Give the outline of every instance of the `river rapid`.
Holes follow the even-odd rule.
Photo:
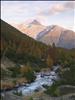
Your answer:
[[[30,84],[25,85],[27,86],[20,87],[18,88],[18,92],[22,92],[22,95],[30,95],[35,92],[38,91],[42,91],[40,90],[44,91],[46,89],[42,86],[44,85],[51,86],[55,80],[58,80],[59,78],[58,74],[55,72],[58,70],[59,66],[53,66],[53,70],[51,71],[49,71],[41,76],[41,72],[37,73],[36,72],[36,77],[35,81]]]

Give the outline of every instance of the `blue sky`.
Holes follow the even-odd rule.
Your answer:
[[[74,25],[75,27],[74,23],[75,25],[75,18],[74,20],[75,14],[74,4],[75,2],[73,1],[1,1],[1,19],[2,19],[10,24],[19,24],[23,22],[24,23],[26,21],[30,20],[35,19],[39,21],[44,25],[57,25],[62,26],[69,29],[74,30],[75,30],[74,27],[75,29]]]

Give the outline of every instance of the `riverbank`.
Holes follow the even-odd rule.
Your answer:
[[[55,73],[56,70],[55,69],[57,69],[58,68],[58,66],[55,67],[53,71],[51,71],[49,70],[47,73],[44,74],[43,72],[43,77],[40,71],[39,73],[36,73],[36,78],[35,81],[29,84],[25,84],[20,86],[20,85],[17,85],[16,87],[13,88],[10,88],[10,89],[6,89],[6,91],[8,91],[11,90],[12,91],[12,90],[18,89],[18,92],[20,92],[21,91],[23,95],[26,95],[27,94],[27,95],[33,92],[35,92],[36,90],[38,90],[38,89],[41,90],[41,89],[43,90],[44,89],[42,85],[48,85],[49,86],[53,84],[54,80],[57,80],[58,77],[57,74]],[[2,91],[4,91],[3,89]],[[57,68],[56,67],[57,67]]]
[[[46,73],[42,76],[41,77],[41,72],[37,73],[36,72],[36,77],[35,81],[31,83],[24,86],[20,86],[14,90],[8,91],[2,94],[3,95],[3,99],[1,100],[32,100],[29,98],[33,98],[33,100],[42,100],[40,99],[45,100],[62,100],[60,99],[65,100],[75,100],[75,99],[73,99],[75,95],[75,93],[70,92],[65,95],[65,94],[61,96],[57,97],[51,97],[51,96],[44,93],[45,89],[46,90],[43,86],[44,85],[51,86],[52,85],[54,81],[59,79],[59,77],[56,71],[58,68],[59,67],[54,67],[54,69],[46,74]],[[23,94],[19,96],[16,94],[13,93],[17,90],[18,93],[22,92],[21,93]],[[65,91],[64,89],[63,91]]]
[[[19,96],[15,95],[10,92],[9,94],[9,92],[5,94],[7,95],[3,96],[3,99],[0,100],[31,100],[32,97],[32,100],[75,100],[75,93],[72,93],[58,97],[52,97],[46,94],[42,91],[39,92],[32,94],[34,95],[26,96]]]

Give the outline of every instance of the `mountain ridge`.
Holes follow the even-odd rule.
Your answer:
[[[40,23],[40,22],[35,19],[30,23],[29,24],[39,25],[43,25],[41,24]]]
[[[17,25],[16,28],[22,32],[27,34],[29,36],[35,39],[36,35],[37,34],[42,31],[45,27],[45,26],[41,24],[41,23],[36,20],[33,20],[33,21],[27,24],[23,24],[25,23]]]
[[[75,41],[74,40],[75,36],[75,32],[71,31],[73,30],[68,30],[66,29],[55,25],[54,27],[53,25],[51,29],[50,26],[47,32],[47,28],[43,31],[39,33],[38,34],[36,40],[40,41],[48,45],[50,44],[51,46],[54,42],[56,46],[60,47],[69,48],[75,48]],[[63,36],[63,41],[62,39]],[[61,43],[59,42],[62,41]],[[61,35],[62,33],[63,35]],[[65,34],[66,35],[64,35],[64,34]],[[73,35],[73,36],[72,37],[72,35]],[[65,40],[65,38],[66,38],[66,39]],[[70,40],[70,41],[69,42],[69,40]],[[65,42],[64,43],[64,41],[65,41]],[[74,42],[74,43],[73,44],[73,42]],[[65,44],[66,44],[66,45],[65,46]],[[69,46],[70,46],[71,47],[69,47]]]
[[[54,42],[57,47],[69,48],[70,45],[70,48],[73,48],[74,47],[75,48],[75,42],[74,39],[72,41],[70,40],[70,42],[68,40],[69,40],[70,36],[72,40],[71,34],[73,33],[73,34],[75,34],[75,32],[72,31],[73,31],[62,27],[58,25],[50,25],[50,26],[45,26],[41,24],[40,22],[35,19],[30,22],[28,24],[25,24],[23,23],[23,24],[20,24],[16,28],[25,34],[27,34],[29,36],[35,39],[36,40],[44,43],[48,45],[52,45]],[[63,34],[69,34],[69,35],[65,35],[67,40],[65,40],[65,37],[63,37],[64,35],[61,35],[63,33]],[[61,36],[64,38],[62,42],[61,41],[60,39],[62,39]],[[75,37],[75,35],[73,35],[73,38]],[[64,40],[65,40],[65,43],[64,43]],[[73,44],[72,42],[74,42]],[[65,31],[65,33],[64,32]],[[69,32],[67,33],[67,32]],[[71,46],[71,45],[73,45]],[[68,41],[68,42],[67,41]],[[63,43],[62,43],[63,42]],[[70,42],[71,42],[71,43]],[[65,45],[66,44],[66,45]]]

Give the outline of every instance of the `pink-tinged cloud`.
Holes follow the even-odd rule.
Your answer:
[[[71,9],[75,9],[75,1],[69,1],[71,2],[66,2],[64,6],[66,7],[64,8]]]
[[[74,10],[75,4],[75,2],[73,1],[68,1],[70,2],[66,2],[63,4],[57,3],[51,6],[50,8],[40,11],[39,15],[46,15],[44,16],[52,15],[59,14],[66,11],[73,10]]]
[[[56,14],[64,11],[65,9],[65,7],[64,6],[60,4],[57,4],[53,6],[50,10],[51,13],[52,11],[52,14]]]

